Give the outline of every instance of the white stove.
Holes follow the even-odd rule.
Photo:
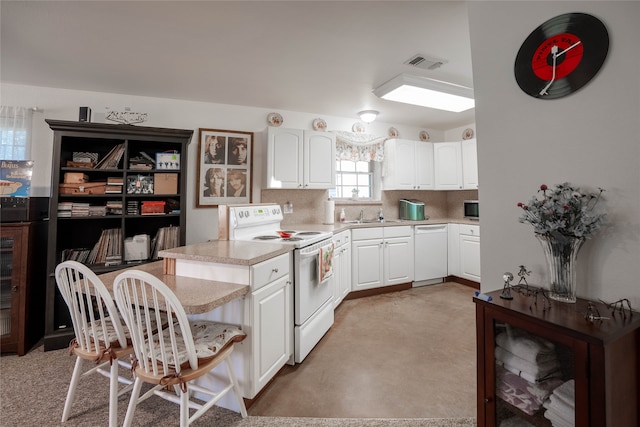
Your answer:
[[[327,239],[332,237],[332,232],[296,230],[285,229],[281,228],[281,222],[283,219],[283,214],[279,205],[238,205],[240,206],[229,206],[229,240],[240,240],[260,242],[280,243],[289,244],[296,248],[302,248]]]
[[[326,273],[327,264],[332,274],[333,245],[331,232],[290,230],[281,228],[283,214],[280,205],[258,204],[254,205],[231,205],[228,209],[229,240],[240,240],[261,243],[268,242],[292,245],[293,251],[293,260],[294,328],[293,332],[294,346],[294,362],[300,364],[333,324],[334,320],[333,294],[334,282],[332,275]],[[329,253],[330,259],[326,260]]]

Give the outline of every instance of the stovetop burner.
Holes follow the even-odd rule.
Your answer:
[[[257,236],[252,239],[257,240],[269,240],[280,239],[280,237],[279,236],[269,235],[264,235],[262,236]]]
[[[298,235],[314,235],[321,234],[321,232],[317,231],[305,231],[296,233]]]

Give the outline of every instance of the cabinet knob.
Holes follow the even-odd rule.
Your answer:
[[[18,292],[18,286],[14,286],[10,289],[14,292]]]
[[[485,398],[484,401],[485,404],[487,404],[491,402],[491,398]]]

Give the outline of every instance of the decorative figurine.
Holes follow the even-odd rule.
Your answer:
[[[633,311],[630,304],[629,299],[624,298],[612,303],[608,303],[602,300],[599,300],[608,307],[611,311],[612,317],[615,317],[617,311],[620,313],[623,319],[626,319],[627,315],[626,311],[627,309],[631,318],[633,315]],[[624,306],[626,302],[626,307]]]
[[[527,269],[524,265],[520,265],[519,268],[520,269],[518,273],[517,274],[520,278],[518,285],[523,285],[527,287],[528,287],[528,284],[525,276],[529,276],[531,272],[532,271],[527,271]]]
[[[505,272],[503,275],[504,285],[503,290],[500,296],[500,298],[510,300],[514,299],[510,292],[511,282],[514,278],[513,274],[509,272]]]

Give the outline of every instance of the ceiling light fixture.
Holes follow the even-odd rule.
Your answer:
[[[388,100],[455,112],[461,112],[475,107],[472,88],[423,77],[400,74],[372,91],[377,96],[383,99]]]
[[[363,110],[365,111],[360,111],[358,114],[361,120],[366,123],[370,123],[374,121],[379,113],[378,111],[372,110]]]

